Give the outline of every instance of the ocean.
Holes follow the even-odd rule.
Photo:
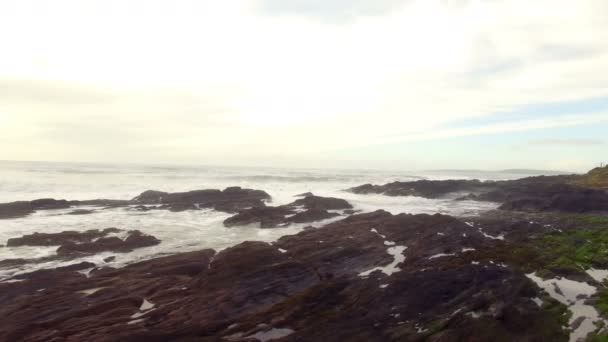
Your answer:
[[[45,198],[76,200],[99,199],[130,199],[147,190],[174,192],[202,189],[222,189],[232,186],[264,190],[272,196],[271,205],[287,204],[295,200],[295,195],[307,192],[322,196],[339,197],[347,200],[358,210],[365,212],[383,209],[393,213],[438,213],[460,216],[476,215],[483,211],[496,208],[497,204],[471,201],[454,201],[455,197],[431,200],[417,197],[391,197],[380,195],[358,195],[343,191],[348,188],[368,183],[379,184],[395,181],[409,181],[423,179],[470,179],[493,180],[513,179],[542,174],[555,174],[551,172],[518,170],[506,171],[446,170],[422,171],[337,170],[183,166],[156,166],[2,161],[0,165],[0,203]],[[117,267],[137,261],[163,255],[209,248],[220,250],[248,240],[271,242],[284,235],[294,234],[310,224],[296,224],[283,228],[263,229],[253,226],[225,228],[222,223],[230,214],[209,210],[174,212],[159,210],[140,212],[120,208],[99,210],[90,215],[65,215],[72,209],[44,210],[22,218],[0,220],[0,244],[5,244],[7,239],[37,232],[52,233],[68,230],[80,231],[113,227],[128,230],[137,229],[163,240],[160,245],[138,249],[129,253],[104,253],[69,261],[57,261],[4,268],[0,268],[0,280],[18,274],[45,268],[51,268],[85,261]],[[57,247],[1,247],[0,260],[18,258],[35,258],[53,255]],[[317,226],[343,218],[343,216],[312,224]],[[102,259],[116,255],[116,260],[105,264]]]

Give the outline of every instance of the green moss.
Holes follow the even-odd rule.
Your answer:
[[[608,229],[603,229],[608,227],[584,229],[573,229],[565,231],[562,233],[554,233],[546,235],[534,243],[541,263],[545,264],[548,269],[557,268],[577,270],[582,271],[591,267],[604,267],[608,266]]]
[[[589,214],[577,214],[575,215],[568,215],[567,217],[573,220],[578,224],[582,226],[590,228],[598,226],[608,226],[608,216],[595,215]]]
[[[608,333],[604,333],[600,334],[592,333],[587,339],[588,342],[608,342]]]
[[[608,289],[606,288],[601,288],[603,289],[599,290],[595,297],[596,299],[594,305],[600,314],[604,316],[608,316]]]
[[[575,181],[575,184],[588,187],[600,188],[604,188],[608,187],[608,166],[602,167],[595,168],[590,171]]]
[[[569,310],[567,306],[554,299],[549,296],[545,296],[543,299],[543,303],[542,308],[549,313],[558,321],[561,326],[567,326],[572,314]]]

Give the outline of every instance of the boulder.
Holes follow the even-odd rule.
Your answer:
[[[152,246],[160,244],[160,240],[159,240],[153,236],[144,234],[137,230],[129,231],[129,234],[125,240],[119,238],[114,236],[108,237],[103,237],[90,242],[79,243],[69,242],[62,244],[57,250],[57,255],[61,257],[75,257],[85,255],[90,255],[102,252],[110,251],[115,252],[129,252],[135,249],[139,248]]]
[[[337,198],[316,196],[308,196],[304,198],[299,199],[288,205],[290,207],[303,207],[307,209],[324,210],[353,209],[352,205],[343,199]]]
[[[260,224],[260,228],[273,228],[281,224],[285,223],[286,216],[292,215],[296,212],[286,207],[261,207],[259,208],[252,208],[243,210],[237,214],[229,218],[224,221],[224,226],[229,227],[237,226],[241,225]]]
[[[73,231],[65,231],[58,233],[36,233],[25,235],[21,237],[8,239],[7,246],[11,247],[24,246],[48,246],[61,245],[69,243],[79,243],[90,242],[95,239],[103,237],[111,233],[116,233],[121,231],[115,228],[108,228],[101,231],[99,230],[88,230],[83,232]]]
[[[289,222],[298,223],[306,223],[323,220],[339,216],[341,215],[336,213],[331,213],[326,210],[320,209],[309,209],[298,213],[288,218]]]
[[[238,187],[228,187],[222,191],[213,189],[171,193],[149,190],[132,199],[132,204],[162,204],[161,209],[168,209],[173,211],[194,210],[202,208],[212,208],[216,210],[233,213],[243,209],[254,207],[264,207],[266,201],[271,199],[270,195],[261,190],[245,189]]]
[[[306,223],[328,219],[334,217],[338,216],[341,214],[327,212],[327,210],[349,209],[353,207],[348,202],[342,199],[336,198],[315,196],[313,195],[295,201],[286,205],[275,207],[269,207],[253,208],[242,210],[237,214],[225,220],[223,225],[230,227],[241,225],[246,225],[259,223],[261,228],[272,228],[289,225],[291,223]]]

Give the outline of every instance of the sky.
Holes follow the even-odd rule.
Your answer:
[[[486,169],[526,168],[582,171],[608,161],[608,19],[608,2],[604,0],[234,0],[223,1],[189,0],[160,1],[98,0],[0,0],[0,160],[23,160],[247,166],[419,169],[443,168]]]

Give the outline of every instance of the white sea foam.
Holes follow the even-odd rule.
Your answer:
[[[367,277],[372,273],[378,270],[385,274],[389,276],[401,270],[398,266],[400,264],[406,259],[403,253],[407,248],[406,246],[395,246],[387,249],[387,253],[392,256],[393,256],[394,260],[389,264],[385,266],[372,268],[372,269],[359,273],[359,277]]]

